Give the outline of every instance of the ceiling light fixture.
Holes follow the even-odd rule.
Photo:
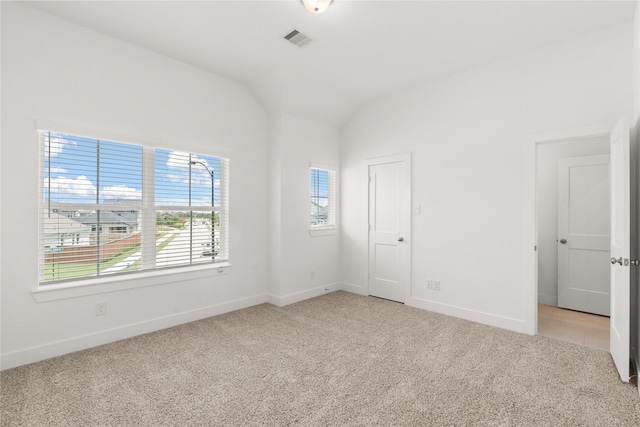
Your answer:
[[[317,14],[322,13],[326,11],[333,0],[301,0],[307,10],[312,13]]]

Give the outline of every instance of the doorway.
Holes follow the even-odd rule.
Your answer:
[[[567,140],[548,141],[537,146],[537,173],[536,198],[538,217],[537,237],[538,247],[538,317],[537,330],[540,335],[608,351],[609,345],[609,247],[610,203],[609,186],[609,134],[588,136]]]
[[[630,259],[631,245],[631,223],[630,219],[631,201],[631,187],[630,172],[631,168],[630,129],[628,119],[623,116],[614,127],[602,126],[569,130],[529,136],[525,141],[525,154],[528,160],[525,169],[525,190],[528,195],[525,199],[524,212],[525,235],[523,240],[525,257],[524,268],[524,285],[525,314],[524,332],[533,335],[538,334],[538,266],[539,262],[538,239],[538,164],[538,148],[546,144],[563,141],[569,141],[605,135],[609,135],[610,149],[610,277],[610,308],[609,351],[621,380],[628,383],[630,376],[629,364],[630,360],[630,266],[637,261]]]

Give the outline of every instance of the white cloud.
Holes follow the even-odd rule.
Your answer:
[[[172,151],[168,156],[167,163],[166,163],[169,168],[188,168],[189,164],[189,154],[187,153],[176,151]]]
[[[167,174],[166,177],[167,177],[169,181],[177,183],[187,183],[188,185],[188,175],[176,174]]]
[[[142,200],[142,191],[134,188],[128,187],[125,185],[115,185],[101,188],[100,195],[105,199],[114,199],[137,200]]]
[[[194,170],[192,170],[192,179],[191,181],[194,186],[206,186],[210,188],[211,182],[211,178],[209,174],[204,171],[198,172],[198,173]],[[177,183],[188,184],[189,182],[189,178],[188,174],[168,174],[166,175],[169,181]],[[215,178],[214,184],[217,189],[220,185],[220,180]]]
[[[62,151],[64,146],[69,143],[73,143],[69,141],[59,137],[50,137],[49,139],[45,139],[45,157],[54,157],[58,155]]]
[[[211,198],[209,197],[201,197],[203,198],[193,199],[192,200],[192,206],[211,206]]]
[[[176,151],[172,151],[169,155],[166,163],[169,168],[180,169],[188,169],[190,160],[189,153]],[[202,168],[202,164],[206,165],[207,168],[212,169],[212,167],[208,164],[207,160],[192,154],[191,157],[191,161],[200,163],[193,165],[193,169]]]
[[[51,166],[53,167],[48,168],[48,172],[52,174],[58,173],[57,174],[67,173],[68,171],[68,170],[63,168],[57,167]]]
[[[171,168],[182,169],[187,169],[189,166],[189,153],[176,151],[172,151],[169,155],[167,161],[167,166]],[[208,167],[210,167],[206,159],[199,158],[197,155],[191,155],[191,161],[202,162]],[[199,167],[203,167],[200,164]]]
[[[172,151],[169,155],[166,163],[167,167],[176,170],[176,173],[167,173],[167,179],[172,182],[188,184],[189,180],[188,170],[190,160],[189,153],[176,151]],[[208,170],[213,172],[213,167],[204,159],[192,154],[191,161],[199,163],[192,165],[191,174],[191,181],[193,185],[200,186],[211,186],[211,176]],[[214,183],[217,188],[220,184],[220,181],[218,178]],[[203,163],[208,169],[203,168]]]
[[[86,176],[82,175],[74,179],[60,176],[50,180],[50,190],[52,193],[56,193],[60,195],[71,195],[83,197],[96,196],[96,187]],[[49,187],[49,179],[45,179],[44,182],[45,188]]]

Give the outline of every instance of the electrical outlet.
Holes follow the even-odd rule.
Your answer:
[[[105,315],[107,314],[107,303],[105,302],[101,303],[96,304],[96,316]]]
[[[434,280],[433,283],[433,289],[437,291],[441,290],[440,289],[440,285],[442,283],[438,280]]]
[[[433,289],[433,280],[429,279],[427,279],[426,284],[427,289]]]

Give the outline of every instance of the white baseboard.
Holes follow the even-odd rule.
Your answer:
[[[341,283],[333,283],[303,291],[290,294],[279,297],[271,294],[267,295],[267,302],[273,305],[280,307],[295,303],[336,291],[341,289]]]
[[[349,283],[342,283],[340,286],[340,290],[360,295],[364,295],[366,296],[368,295],[368,291],[365,287],[361,285],[357,285]]]
[[[280,307],[282,306],[280,302],[280,297],[270,294],[268,294],[267,297],[267,303],[271,304],[272,305]]]
[[[3,370],[51,358],[132,337],[164,329],[197,320],[218,315],[264,303],[269,303],[280,307],[302,301],[339,290],[361,295],[367,295],[367,290],[362,286],[346,283],[334,283],[279,297],[272,295],[259,295],[210,306],[199,309],[167,316],[64,340],[0,355],[0,369]],[[524,321],[495,315],[413,297],[407,301],[406,305],[518,332],[524,332]]]
[[[467,320],[517,332],[524,333],[525,329],[525,321],[501,316],[493,314],[464,308],[419,298],[412,297],[404,304],[406,305]]]
[[[32,363],[81,350],[156,331],[202,319],[230,312],[268,302],[267,295],[256,295],[256,296],[239,299],[186,312],[175,314],[90,334],[13,352],[4,354],[0,358],[0,369],[3,370]]]

